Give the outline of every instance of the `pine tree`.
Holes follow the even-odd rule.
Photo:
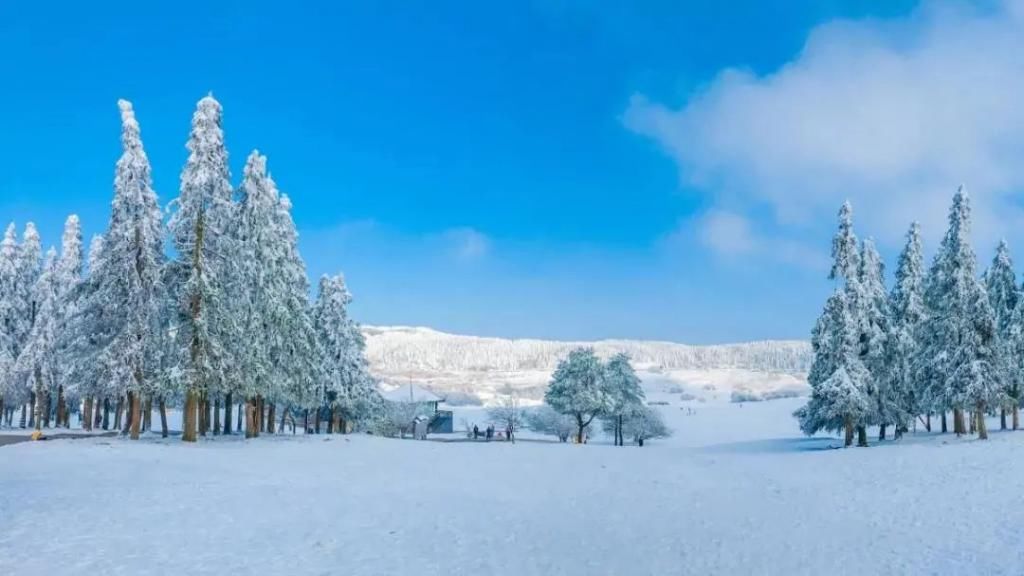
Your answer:
[[[275,352],[274,363],[276,368],[275,379],[281,383],[281,388],[292,403],[306,407],[320,406],[321,399],[316,396],[317,383],[321,380],[316,334],[310,312],[309,294],[310,288],[304,262],[298,248],[298,235],[291,213],[292,204],[287,195],[280,194],[277,205],[275,227],[282,256],[279,278],[281,290],[280,294],[277,327],[281,344]],[[268,181],[276,193],[276,185],[268,175]]]
[[[158,331],[162,330],[161,317],[163,292],[161,278],[163,263],[161,213],[152,187],[150,165],[142,144],[139,127],[130,103],[121,99],[119,103],[122,121],[122,155],[117,162],[114,181],[114,195],[108,227],[101,244],[95,241],[90,258],[90,271],[76,326],[76,347],[82,359],[78,364],[96,372],[94,376],[82,376],[85,382],[107,382],[116,386],[111,392],[119,398],[126,397],[128,411],[127,426],[133,440],[140,436],[142,399],[158,393],[153,377],[157,361],[153,357],[162,352],[155,344]]]
[[[858,322],[848,309],[846,293],[837,290],[827,301],[824,312],[816,324],[813,335],[814,360],[808,379],[811,389],[811,395],[808,403],[794,414],[798,418],[803,433],[811,435],[821,430],[845,431],[845,446],[852,445],[854,430],[865,425],[872,416],[874,409],[871,398],[865,393],[867,382],[871,377],[861,360]]]
[[[871,377],[864,392],[874,400],[875,412],[871,422],[879,426],[879,440],[885,440],[887,425],[897,423],[898,408],[892,401],[888,385],[889,381],[886,353],[890,328],[890,315],[884,281],[884,266],[872,239],[865,239],[862,244],[860,263],[858,274],[858,299],[860,322],[860,339],[862,360]]]
[[[545,394],[545,402],[560,413],[572,416],[577,424],[577,443],[584,443],[584,432],[594,419],[606,413],[610,402],[610,398],[603,377],[604,367],[592,348],[578,348],[571,351],[566,358],[560,361],[553,374],[551,381]]]
[[[13,365],[16,359],[16,327],[18,323],[18,310],[15,287],[18,278],[17,259],[18,250],[15,224],[11,223],[8,227],[0,246],[0,409],[22,399],[22,395],[18,393],[12,373]],[[0,416],[4,411],[0,410]]]
[[[198,430],[201,403],[234,375],[231,341],[240,334],[230,299],[234,287],[230,286],[236,254],[230,233],[234,209],[223,131],[221,106],[211,95],[201,99],[193,116],[191,133],[187,146],[190,154],[181,176],[180,196],[173,202],[169,229],[177,256],[169,275],[179,316],[175,332],[178,343],[175,347],[177,370],[183,377],[186,389],[182,440],[195,442]]]
[[[42,429],[44,421],[48,424],[50,408],[50,391],[54,383],[57,371],[56,357],[57,351],[58,290],[56,285],[57,265],[57,253],[52,247],[47,253],[42,273],[38,276],[32,290],[33,323],[15,364],[14,371],[22,380],[29,380],[32,384],[35,401],[34,426],[37,431]]]
[[[968,288],[965,323],[961,331],[961,339],[953,360],[954,371],[950,376],[949,388],[962,396],[954,398],[954,404],[970,410],[980,439],[988,439],[985,416],[990,407],[1002,404],[1005,400],[1005,391],[1003,387],[1003,371],[999,354],[996,319],[984,286],[978,281]]]
[[[603,378],[609,394],[609,403],[605,416],[610,422],[616,446],[624,446],[624,435],[623,426],[626,420],[638,410],[644,407],[645,394],[641,386],[641,381],[630,362],[629,354],[620,353],[613,356],[605,365]]]
[[[925,283],[926,320],[922,323],[921,342],[915,362],[915,372],[922,387],[922,400],[928,409],[944,413],[952,408],[954,417],[954,430],[958,435],[966,432],[963,412],[967,396],[963,387],[969,381],[964,378],[953,378],[952,375],[965,368],[958,363],[969,361],[971,355],[960,350],[961,344],[970,340],[973,327],[971,315],[977,308],[973,303],[977,281],[975,275],[976,259],[969,242],[970,228],[970,205],[966,190],[961,186],[955,194],[949,216],[949,228],[934,259]]]
[[[76,296],[81,282],[84,257],[80,222],[77,215],[71,215],[66,219],[62,241],[61,254],[56,264],[55,283],[57,292],[56,319],[58,334],[65,335],[70,331],[72,320],[76,314]],[[56,359],[60,365],[55,373],[58,398],[57,402],[58,424],[66,427],[70,427],[70,415],[68,394],[74,393],[73,383],[69,378],[69,369],[62,361],[62,354]]]
[[[997,339],[996,350],[1000,358],[1001,380],[1005,385],[1004,395],[1011,409],[1018,404],[1019,392],[1018,371],[1012,368],[1012,360],[1013,338],[1012,329],[1015,311],[1018,304],[1019,296],[1012,260],[1007,243],[1003,240],[999,243],[991,266],[984,274],[985,286],[996,324],[996,333]],[[1000,428],[1006,430],[1006,405],[1000,407]]]
[[[13,305],[15,309],[14,320],[12,328],[14,360],[17,361],[26,345],[37,315],[39,306],[37,299],[36,285],[42,270],[42,253],[41,240],[34,223],[28,222],[24,229],[21,243],[18,247],[15,259],[16,263],[15,281],[12,290]],[[37,398],[34,387],[26,381],[24,374],[20,375],[15,371],[11,385],[23,392],[28,391],[30,406],[29,423],[30,427],[35,423]]]
[[[910,422],[920,413],[920,409],[913,371],[913,359],[917,353],[919,327],[925,315],[923,297],[924,269],[919,225],[915,221],[906,234],[906,243],[899,257],[895,278],[895,284],[889,298],[889,308],[891,316],[891,329],[886,349],[887,383],[886,391],[888,404],[893,407],[897,438],[907,431]]]
[[[347,308],[352,299],[342,275],[333,277],[323,276],[319,283],[319,294],[313,309],[312,316],[319,348],[323,394],[331,411],[333,423],[337,419],[335,430],[343,432],[347,430],[347,422],[369,418],[377,402],[374,382],[370,375],[364,354],[365,342],[358,324],[349,317]]]
[[[833,263],[828,279],[843,280],[848,282],[852,279],[856,279],[860,266],[859,261],[860,257],[857,238],[853,230],[853,212],[851,203],[847,200],[841,207],[839,214],[839,229],[833,239],[832,248]]]

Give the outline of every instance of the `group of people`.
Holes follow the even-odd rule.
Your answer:
[[[501,439],[514,442],[514,431],[511,425],[506,426],[503,436],[501,432],[496,432],[494,425],[489,425],[482,433],[476,424],[474,424],[472,430],[472,436],[474,440],[478,440],[482,435],[488,442],[495,438],[496,434],[498,439]]]

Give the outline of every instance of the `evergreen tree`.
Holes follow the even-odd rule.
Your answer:
[[[38,276],[32,290],[33,323],[15,364],[14,371],[22,381],[26,380],[31,381],[35,400],[34,425],[36,430],[41,430],[44,422],[49,423],[50,401],[50,390],[54,383],[57,371],[56,357],[57,349],[58,292],[56,284],[57,266],[57,253],[52,247],[47,253],[42,273]]]
[[[16,329],[19,311],[16,299],[16,285],[18,277],[17,260],[18,249],[15,224],[11,223],[7,228],[3,239],[0,243],[0,408],[23,399],[15,387],[15,380],[11,374],[16,355]]]
[[[874,400],[875,408],[872,423],[877,424],[880,430],[880,440],[885,439],[887,425],[896,423],[898,416],[898,406],[892,401],[889,383],[886,353],[890,328],[890,316],[886,291],[884,284],[884,266],[872,239],[865,239],[862,246],[858,276],[858,298],[860,326],[860,340],[862,360],[871,377],[866,383],[865,394]]]
[[[1002,370],[1001,380],[1005,385],[1004,395],[1011,408],[1019,404],[1019,370],[1013,367],[1013,329],[1014,315],[1018,304],[1019,296],[1012,260],[1007,244],[1004,240],[999,242],[991,267],[984,273],[985,287],[995,320],[997,341],[996,350],[1001,360],[1000,366]],[[1006,406],[1000,406],[1000,418],[1001,429],[1006,429]]]
[[[55,283],[57,292],[56,315],[57,331],[62,339],[69,333],[73,319],[76,313],[76,295],[81,283],[84,257],[80,222],[77,215],[71,215],[66,219],[62,240],[61,254],[57,262],[55,274]],[[68,394],[74,392],[73,382],[69,377],[70,371],[61,353],[56,361],[61,364],[55,373],[58,399],[57,404],[58,424],[66,427],[70,426],[70,412],[69,407]],[[64,342],[59,345],[63,348]]]
[[[313,309],[312,316],[320,352],[323,395],[328,403],[336,429],[347,430],[346,422],[369,418],[377,402],[374,382],[370,375],[364,354],[365,342],[358,324],[349,317],[347,309],[351,299],[342,275],[332,277],[322,276],[319,285],[319,295]]]
[[[954,405],[968,409],[974,419],[973,428],[977,430],[980,439],[988,439],[985,416],[990,408],[1005,402],[1005,391],[1003,387],[1003,371],[999,354],[996,319],[984,287],[979,281],[968,287],[964,325],[961,330],[961,340],[953,358],[954,372],[950,375],[948,388],[959,396],[953,398]]]
[[[811,395],[807,404],[795,413],[804,434],[811,435],[821,430],[839,431],[844,430],[846,447],[852,444],[854,430],[865,425],[872,416],[874,409],[871,399],[865,392],[870,375],[862,363],[858,339],[859,327],[847,304],[845,292],[837,291],[828,299],[824,311],[815,326],[812,342],[814,359],[808,379],[811,389]]]
[[[182,440],[194,442],[201,427],[199,421],[201,406],[210,392],[218,390],[226,379],[231,378],[235,367],[230,356],[232,339],[239,336],[238,324],[232,314],[238,309],[232,306],[230,298],[240,287],[230,285],[236,253],[230,233],[234,211],[222,122],[222,107],[211,95],[198,101],[187,146],[190,154],[181,175],[180,196],[172,203],[169,227],[177,258],[173,263],[169,276],[178,312],[175,334],[177,339],[175,364],[185,383],[185,402]]]
[[[974,329],[971,314],[979,308],[973,304],[977,282],[975,275],[976,259],[969,242],[970,228],[970,206],[968,196],[962,185],[955,194],[949,216],[949,226],[931,266],[925,285],[926,319],[922,324],[920,345],[915,363],[915,372],[922,387],[922,400],[927,409],[943,413],[952,408],[954,416],[954,431],[958,434],[966,433],[963,415],[967,395],[963,387],[969,380],[950,377],[965,368],[958,363],[969,361],[971,354],[961,353],[960,346],[971,339],[970,331]]]
[[[115,387],[108,392],[127,399],[129,431],[133,439],[140,437],[142,398],[158,394],[153,377],[156,354],[163,352],[155,345],[156,333],[161,330],[162,267],[163,263],[161,213],[152,187],[150,165],[142,144],[139,127],[130,102],[120,100],[122,123],[122,153],[115,168],[114,195],[108,227],[101,244],[94,242],[87,288],[83,292],[77,330],[76,343],[87,371],[95,370],[95,376],[82,376],[85,382],[107,382]]]
[[[851,203],[847,200],[841,207],[839,214],[839,228],[832,241],[832,252],[833,264],[829,275],[829,279],[843,280],[847,282],[857,277],[860,266],[859,261],[860,257],[857,238],[853,230],[853,212]]]
[[[614,356],[606,363],[604,373],[604,381],[608,391],[609,399],[608,407],[605,417],[610,423],[616,446],[624,446],[624,435],[623,426],[626,419],[639,408],[644,406],[645,395],[641,385],[641,381],[632,366],[628,354],[620,353]]]
[[[925,316],[923,297],[924,269],[919,225],[915,221],[906,234],[906,243],[899,257],[895,278],[895,284],[889,298],[891,321],[890,337],[887,341],[887,385],[886,389],[887,401],[892,407],[897,437],[908,430],[909,424],[920,412],[913,370],[913,359],[917,353],[919,327]]]
[[[610,402],[610,396],[604,381],[604,367],[592,348],[578,348],[571,351],[566,358],[559,362],[545,395],[545,402],[560,413],[572,416],[577,423],[577,443],[584,443],[584,432],[594,419],[606,413]]]

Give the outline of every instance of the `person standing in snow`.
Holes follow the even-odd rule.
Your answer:
[[[473,429],[473,439],[476,440],[479,438],[480,432],[478,426],[474,424]]]

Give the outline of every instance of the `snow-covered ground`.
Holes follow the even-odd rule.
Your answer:
[[[151,438],[137,442],[107,438],[27,443],[0,448],[0,575],[152,574],[396,574],[635,575],[658,574],[1019,574],[1024,572],[1024,513],[1020,506],[1024,470],[1024,432],[994,432],[989,442],[921,434],[867,449],[830,449],[836,438],[800,438],[790,413],[804,400],[786,399],[748,404],[672,401],[662,409],[677,435],[637,448],[594,443],[584,446],[543,443],[440,443],[353,436],[218,438],[191,445]]]

